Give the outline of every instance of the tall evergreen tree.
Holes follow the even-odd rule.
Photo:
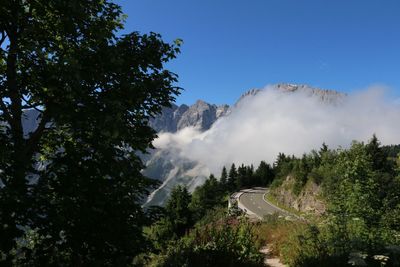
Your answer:
[[[234,190],[236,186],[237,172],[235,164],[233,163],[229,171],[228,180],[228,188],[231,192],[232,191]]]
[[[176,236],[182,236],[189,228],[192,224],[193,220],[192,217],[192,213],[189,206],[191,200],[191,196],[185,186],[178,185],[173,189],[165,207],[167,216],[168,216],[169,220],[172,224],[173,231],[178,235]]]
[[[247,167],[242,164],[242,165],[238,167],[236,180],[235,181],[236,190],[239,190],[245,186],[246,184]]]
[[[199,220],[204,216],[207,211],[213,208],[220,203],[224,195],[224,191],[221,190],[221,186],[213,174],[210,174],[209,178],[205,182],[202,186],[197,187],[193,193],[190,205],[190,207],[194,214],[195,220]]]
[[[225,191],[227,184],[228,180],[228,176],[227,171],[225,166],[224,166],[221,173],[220,182],[221,186]]]
[[[373,168],[378,171],[390,171],[390,170],[392,166],[391,165],[387,160],[388,155],[385,152],[382,148],[380,142],[375,134],[373,134],[373,136],[369,142],[366,146],[367,151],[371,158],[373,164]]]
[[[258,167],[255,172],[255,176],[259,185],[264,186],[265,186],[269,185],[272,181],[274,176],[273,171],[270,165],[264,161],[261,161],[259,166]]]
[[[323,157],[321,156],[329,150],[329,149],[325,142],[324,141],[319,151],[318,152],[321,157]]]

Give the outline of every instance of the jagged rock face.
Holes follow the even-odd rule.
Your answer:
[[[202,131],[208,130],[215,121],[221,117],[228,115],[232,109],[227,105],[221,105],[219,106],[207,103],[201,100],[199,100],[190,107],[184,104],[179,106],[173,105],[169,108],[164,108],[161,114],[150,120],[149,125],[158,132],[175,132],[189,126],[196,127]],[[311,96],[315,96],[320,97],[321,101],[333,104],[340,103],[345,95],[336,91],[314,88],[307,85],[299,85],[282,83],[272,86],[277,90],[290,93],[299,91],[304,92]],[[233,108],[237,107],[242,100],[255,96],[263,90],[259,89],[251,89],[244,93],[233,106]]]
[[[226,115],[229,111],[229,105],[224,105],[218,106],[207,103],[199,99],[195,104],[189,107],[184,104],[180,106],[173,105],[169,108],[163,108],[162,114],[150,120],[149,125],[158,132],[175,132],[189,126],[196,127],[200,130],[204,131],[210,128],[213,123],[219,118]]]
[[[182,116],[189,108],[188,106],[183,104],[184,105],[178,106],[173,104],[171,107],[168,107],[163,109],[161,114],[150,120],[149,124],[155,131],[160,132],[176,132],[177,130],[177,125]]]
[[[240,103],[241,102],[245,99],[249,98],[247,97],[252,97],[257,95],[259,93],[263,91],[260,89],[251,89],[247,91],[241,95],[239,99],[238,99],[234,105],[234,107],[237,107]]]
[[[332,104],[336,104],[341,102],[346,95],[333,90],[322,89],[318,88],[314,88],[307,85],[286,84],[282,83],[284,84],[279,84],[275,85],[275,88],[280,91],[285,92],[291,93],[299,91],[303,92],[309,95],[310,96],[315,96],[319,97],[322,102],[324,102]]]
[[[177,128],[179,130],[189,126],[193,126],[198,128],[203,131],[209,129],[214,122],[221,116],[225,115],[225,111],[223,107],[218,107],[214,105],[209,104],[199,99],[195,104],[190,107],[182,116],[178,123]]]

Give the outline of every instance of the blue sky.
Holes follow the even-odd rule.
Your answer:
[[[169,64],[168,68],[179,75],[179,86],[185,89],[177,100],[178,104],[184,103],[191,104],[199,99],[218,104],[226,103],[231,105],[245,91],[251,88],[260,88],[268,84],[283,82],[303,84],[346,92],[362,89],[375,84],[382,84],[392,88],[391,94],[400,97],[400,0],[263,0],[201,0],[196,1],[180,0],[118,0],[128,17],[125,32],[137,31],[144,33],[151,31],[159,33],[169,42],[180,37],[184,42],[181,53],[173,62]]]

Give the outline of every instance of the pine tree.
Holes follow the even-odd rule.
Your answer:
[[[231,191],[235,190],[236,184],[237,174],[238,176],[235,164],[233,163],[231,166],[228,177],[228,187],[229,191]]]
[[[247,167],[242,164],[238,169],[237,174],[237,176],[235,182],[236,190],[240,190],[241,189],[245,186],[246,186],[247,171]]]
[[[320,157],[323,157],[321,156],[329,150],[329,149],[325,142],[323,142],[323,143],[318,153],[319,153]]]
[[[380,142],[374,133],[373,136],[369,142],[366,146],[367,152],[370,156],[372,161],[373,168],[378,171],[390,171],[391,166],[387,160],[387,156],[388,157],[382,148]]]
[[[224,190],[225,190],[227,185],[228,179],[227,181],[228,177],[227,171],[225,166],[224,166],[221,173],[220,182],[221,186],[223,189]]]
[[[172,228],[174,232],[177,236],[182,236],[186,231],[192,224],[193,220],[192,219],[192,213],[189,206],[191,200],[191,196],[185,186],[177,185],[172,191],[170,197],[167,202],[165,207],[167,216],[168,216],[169,220],[172,224]]]
[[[272,181],[274,177],[272,168],[271,167],[271,166],[264,161],[261,161],[260,164],[255,172],[255,176],[259,185],[261,186],[265,186],[269,185]]]

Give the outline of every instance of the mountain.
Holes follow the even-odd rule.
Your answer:
[[[145,205],[163,205],[173,187],[178,184],[185,184],[191,192],[196,186],[201,185],[209,174],[207,171],[207,167],[198,162],[192,161],[181,156],[179,152],[173,148],[166,149],[157,149],[149,151],[149,154],[144,155],[140,155],[146,167],[143,171],[143,174],[160,182],[160,186],[149,196]],[[160,133],[175,133],[188,127],[194,127],[203,132],[209,130],[215,122],[224,117],[228,116],[245,100],[255,96],[264,90],[260,89],[251,89],[243,94],[233,106],[209,104],[201,100],[190,106],[184,105],[173,105],[169,108],[164,108],[161,114],[150,120],[149,125]],[[318,97],[323,102],[330,104],[335,104],[339,103],[344,99],[345,95],[332,90],[326,90],[312,87],[305,85],[283,84],[278,84],[272,87],[282,92],[287,93],[303,92],[310,96]],[[39,114],[36,110],[28,110],[24,112],[23,125],[25,136],[35,130],[40,119]]]
[[[143,172],[146,176],[160,181],[160,185],[148,198],[146,205],[163,205],[173,187],[178,184],[185,184],[191,192],[198,185],[202,184],[209,174],[207,167],[182,157],[176,148],[171,147],[152,151],[145,162],[146,168]],[[237,102],[231,107],[224,105],[218,106],[199,100],[193,105],[189,107],[187,105],[175,106],[164,110],[162,114],[150,121],[150,125],[158,132],[167,132],[174,133],[189,126],[195,127],[203,132],[211,128],[214,123],[219,119],[230,115],[232,111],[238,108],[242,102],[264,91],[261,89],[251,89],[240,96]],[[317,97],[323,102],[329,104],[337,104],[341,102],[346,95],[332,90],[327,90],[311,87],[306,85],[284,84],[277,84],[272,88],[283,93],[288,93],[292,94],[297,92],[304,93],[311,97]]]
[[[204,173],[204,168],[197,163],[181,157],[179,157],[179,152],[172,149],[165,149],[163,150],[151,150],[149,155],[142,157],[145,162],[146,167],[142,174],[161,182],[160,186],[148,198],[146,205],[163,205],[173,187],[179,184],[185,184],[191,192],[195,187],[203,183],[208,175],[208,173]],[[216,105],[207,103],[199,99],[194,105],[188,106],[183,104],[179,106],[173,105],[169,108],[164,108],[160,115],[150,120],[149,125],[158,132],[164,132],[174,133],[187,127],[194,127],[201,131],[206,131],[220,118],[229,114],[231,108],[227,105]]]
[[[305,85],[288,84],[282,83],[284,84],[279,84],[275,85],[276,89],[280,91],[288,93],[299,92],[305,93],[310,96],[314,96],[319,98],[322,102],[334,104],[340,103],[344,98],[347,95],[342,93],[332,90],[323,89],[310,87],[311,86]]]
[[[151,119],[149,123],[152,128],[159,132],[175,132],[189,126],[197,127],[199,129],[203,131],[208,130],[215,121],[219,118],[227,114],[229,110],[229,105],[222,105],[218,106],[207,103],[201,100],[199,100],[190,107],[184,104],[179,106],[173,105],[169,108],[164,108],[161,115]]]

